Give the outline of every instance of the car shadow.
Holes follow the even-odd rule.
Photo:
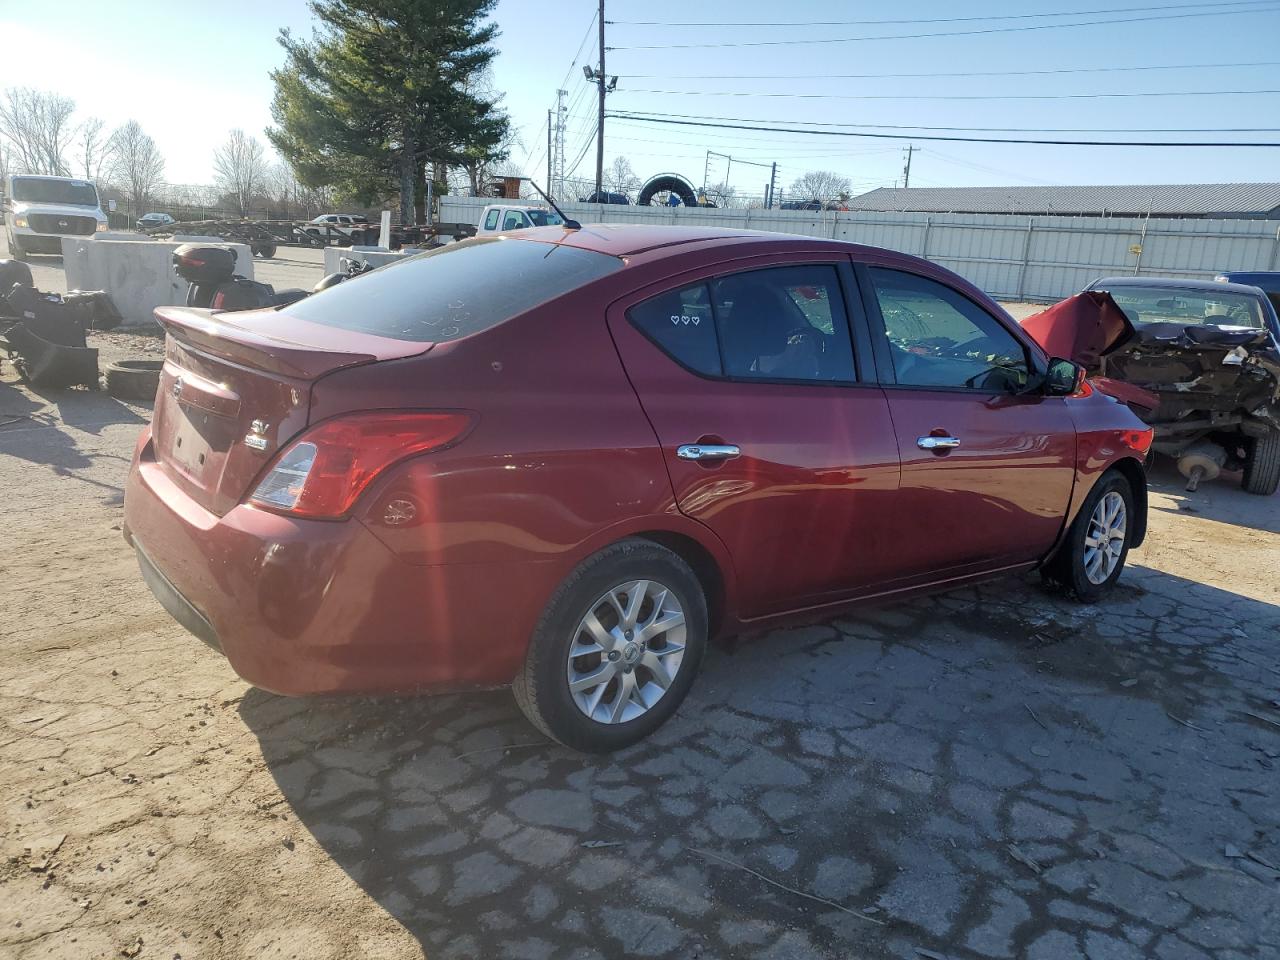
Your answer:
[[[1186,491],[1186,480],[1177,470],[1172,460],[1162,457],[1157,459],[1148,476],[1149,490],[1162,496],[1152,498],[1150,509],[1166,513],[1184,513],[1219,522],[1280,534],[1280,494],[1267,497],[1246,493],[1240,486],[1241,481],[1239,472],[1226,472],[1213,481],[1202,481],[1195,492]]]
[[[548,741],[526,722],[506,691],[401,699],[289,699],[250,689],[238,706],[301,830],[285,844],[314,842],[434,957],[683,955],[900,956],[922,950],[945,954],[994,925],[1002,903],[1019,902],[1001,954],[1020,955],[1048,929],[1078,925],[1047,909],[1049,899],[1126,923],[1138,954],[1191,919],[1191,910],[1166,908],[1187,884],[1216,883],[1221,840],[1205,823],[1206,812],[1229,795],[1238,829],[1273,822],[1269,790],[1257,788],[1280,715],[1270,701],[1280,674],[1270,643],[1280,631],[1280,607],[1134,565],[1110,600],[1080,606],[1028,576],[864,611],[814,625],[752,636],[711,648],[691,695],[674,718],[647,741],[613,755],[583,756]],[[1102,902],[1108,881],[1049,881],[1125,868],[1130,898],[1161,908],[1158,931],[1137,907]],[[1127,863],[1153,847],[1178,864],[1155,876]]]
[[[140,429],[148,419],[104,392],[80,389],[62,390],[37,390],[17,382],[8,370],[0,382],[0,453],[50,468],[53,472],[102,489],[109,504],[123,503],[123,486],[89,475],[92,468],[111,460],[119,461],[119,468],[100,472],[105,476],[124,476],[128,465],[127,458],[99,449],[87,449],[84,441],[75,436],[76,432],[100,435],[105,428],[123,425],[135,425]]]

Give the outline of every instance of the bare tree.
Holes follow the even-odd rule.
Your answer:
[[[74,101],[66,97],[29,88],[9,88],[0,99],[0,136],[13,146],[13,164],[19,172],[52,175],[66,175],[68,171],[64,156],[73,131],[71,117],[74,111]]]
[[[269,172],[269,167],[262,144],[256,138],[246,135],[242,129],[233,129],[224,144],[214,152],[215,183],[230,196],[240,217],[247,216],[254,197],[263,191]]]
[[[615,157],[612,163],[605,172],[604,179],[605,190],[609,192],[624,194],[633,202],[642,183],[626,157],[620,155]]]
[[[105,124],[99,117],[90,117],[80,124],[76,132],[76,153],[77,161],[83,170],[83,175],[86,180],[97,183],[102,179],[104,169],[109,169],[110,161],[110,138],[104,134]]]
[[[106,145],[111,157],[110,178],[131,199],[133,216],[140,217],[145,212],[144,208],[161,183],[164,167],[164,161],[153,139],[145,133],[136,120],[130,120],[113,132]]]
[[[847,199],[850,191],[850,179],[830,171],[815,170],[807,172],[792,183],[791,190],[797,199],[801,198],[823,202]]]
[[[742,206],[736,195],[736,188],[724,182],[706,187],[706,197],[721,208],[732,208]]]

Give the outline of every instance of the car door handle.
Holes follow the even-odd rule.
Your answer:
[[[954,437],[948,436],[925,436],[917,439],[917,446],[922,449],[927,450],[952,449],[960,446],[960,440]]]
[[[677,457],[683,460],[702,461],[737,458],[740,454],[739,446],[731,444],[683,444],[678,447],[676,453]]]

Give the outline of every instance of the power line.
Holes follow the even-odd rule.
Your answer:
[[[652,122],[670,117],[681,119],[754,124],[773,124],[788,123],[794,126],[786,128],[763,126],[759,128],[764,131],[805,132],[793,129],[795,125],[814,127],[912,131],[1041,133],[1163,133],[1174,134],[1199,133],[1280,133],[1280,127],[1266,128],[1041,128],[905,125],[835,123],[815,121],[777,120],[681,114],[664,112],[660,114],[644,110],[632,109],[616,115],[625,118],[631,118]],[[913,133],[898,135],[898,139],[911,139]]]
[[[565,87],[570,76],[575,68],[577,67],[583,51],[596,23],[597,13],[594,11],[576,54],[559,86],[561,88]]]
[[[867,95],[790,93],[760,93],[740,91],[711,91],[626,88],[623,92],[630,94],[646,94],[668,96],[709,96],[781,99],[846,100],[860,101],[869,100],[980,101],[1110,99],[1122,99],[1152,97],[1166,97],[1268,95],[1280,94],[1280,89],[1134,92],[1060,94],[987,94],[961,95],[871,94]]]
[[[734,129],[791,133],[795,134],[885,139],[915,139],[929,141],[1022,144],[1068,146],[1174,147],[1182,148],[1201,147],[1225,148],[1230,147],[1259,148],[1280,148],[1280,142],[1131,141],[1040,139],[978,137],[970,136],[910,135],[855,131],[799,129],[748,124],[724,123],[694,120],[679,120],[666,117],[647,117],[624,113],[613,113],[608,116],[659,124],[718,129]]]
[[[911,73],[829,74],[794,74],[790,75],[764,74],[748,75],[738,74],[618,74],[624,79],[701,80],[838,80],[861,79],[914,79],[1026,76],[1203,69],[1229,69],[1255,67],[1280,67],[1280,61],[1262,61],[1258,62],[1198,64],[1155,65],[1120,67],[1072,68],[1032,70]]]
[[[1021,32],[1185,19],[1276,12],[1277,8],[1273,6],[1239,10],[1217,10],[1204,12],[1145,16],[1105,20],[1082,21],[1073,23],[1039,24],[1020,26],[984,28],[959,31],[947,31],[862,37],[790,39],[678,44],[665,43],[661,44],[608,47],[609,51],[691,49],[807,45],[966,36]]]
[[[1038,19],[1072,16],[1083,16],[1177,9],[1254,6],[1267,0],[1230,0],[1223,3],[1206,2],[1051,12],[1024,14],[990,15],[959,17],[856,20],[762,21],[672,21],[606,20],[608,25],[653,26],[728,27],[814,27],[900,25]]]

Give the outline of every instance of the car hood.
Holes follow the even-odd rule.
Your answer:
[[[101,221],[106,219],[99,208],[95,207],[48,203],[15,201],[12,205],[12,211],[14,215],[27,215],[33,213],[63,216],[89,216]]]
[[[1045,350],[1050,356],[1072,360],[1092,371],[1096,369],[1101,358],[1119,349],[1134,338],[1135,328],[1123,311],[1106,291],[1086,291],[1075,295],[1023,321],[1022,326]]]

